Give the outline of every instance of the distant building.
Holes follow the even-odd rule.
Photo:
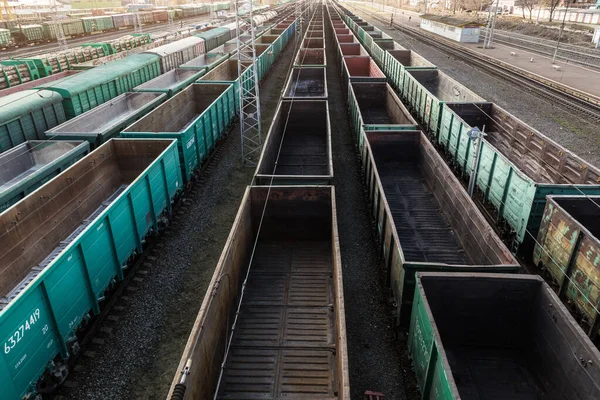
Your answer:
[[[71,0],[70,4],[72,9],[78,9],[111,8],[122,7],[121,0]]]
[[[430,14],[425,14],[420,17],[421,19],[420,28],[458,42],[469,43],[476,43],[479,41],[479,37],[482,25],[475,21],[464,21],[457,18]]]

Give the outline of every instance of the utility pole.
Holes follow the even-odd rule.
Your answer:
[[[563,19],[559,33],[559,35],[553,57],[552,62],[554,66],[555,62],[559,48],[561,38],[564,30],[568,8],[569,3],[567,1],[566,3],[566,7],[564,11],[564,14]]]
[[[496,20],[498,7],[499,7],[499,0],[497,0],[495,9],[491,8],[489,13],[491,13],[493,9],[493,16],[490,15],[490,19],[488,23],[488,28],[487,30],[486,41],[488,41],[484,43],[484,48],[491,48]]]
[[[237,42],[238,74],[240,80],[239,89],[239,104],[240,130],[243,164],[248,165],[257,165],[262,148],[261,116],[260,107],[259,84],[256,59],[255,40],[255,33],[252,9],[252,0],[235,0],[235,6]],[[250,36],[250,40],[245,42],[241,38],[245,26]],[[251,74],[244,74],[247,68],[252,68]]]

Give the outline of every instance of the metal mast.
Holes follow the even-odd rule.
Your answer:
[[[295,32],[296,38],[296,42],[298,42],[302,40],[303,23],[303,1],[301,0],[296,0],[295,6],[296,26]]]
[[[240,78],[239,93],[239,101],[240,131],[243,163],[249,165],[257,165],[262,147],[261,119],[259,91],[255,44],[255,30],[252,9],[252,0],[235,0],[235,5],[237,42],[238,74]],[[244,33],[250,36],[249,40],[244,41],[242,37]],[[242,74],[246,69],[252,67],[251,73]]]

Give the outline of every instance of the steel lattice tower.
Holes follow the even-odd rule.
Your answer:
[[[239,92],[239,103],[240,129],[243,163],[249,165],[257,165],[262,147],[261,116],[257,66],[256,61],[255,38],[255,29],[252,10],[252,0],[236,0],[235,4],[237,43],[238,75],[240,79]],[[242,41],[242,34],[250,35],[250,40]],[[252,68],[252,73],[242,74],[248,68]]]

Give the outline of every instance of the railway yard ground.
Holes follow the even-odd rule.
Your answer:
[[[239,126],[236,122],[221,145],[216,156],[200,174],[194,188],[177,211],[175,220],[117,304],[98,336],[84,352],[77,367],[59,393],[67,399],[164,399],[195,317],[198,306],[204,296],[233,221],[245,187],[251,183],[254,170],[240,164]],[[399,338],[394,331],[392,301],[385,289],[385,270],[378,255],[364,195],[356,149],[350,130],[341,86],[339,64],[332,62],[327,70],[336,194],[344,284],[352,397],[360,398],[366,390],[384,392],[390,399],[415,400],[420,397],[406,349],[407,331],[401,332]],[[286,79],[286,73],[296,49],[293,38],[261,87],[261,98],[263,129],[268,129]],[[336,56],[333,38],[327,33],[327,58],[333,61]]]
[[[525,91],[518,86],[473,67],[463,61],[455,59],[439,49],[426,44],[415,38],[390,27],[365,12],[361,13],[358,7],[348,6],[368,22],[374,25],[389,35],[402,46],[421,55],[434,64],[451,77],[464,84],[473,91],[484,95],[485,99],[498,104],[517,117],[582,157],[596,166],[600,166],[600,138],[597,133],[597,122],[575,114],[563,108],[561,104],[553,103]]]
[[[246,59],[253,54],[231,25],[203,30],[202,46],[173,43],[173,50],[124,57],[114,63],[134,65],[115,78],[94,66],[46,86],[11,87],[14,103],[38,94],[24,113],[0,104],[0,165],[18,158],[19,165],[0,176],[21,186],[7,194],[0,189],[0,240],[9,249],[0,255],[0,334],[6,336],[0,367],[11,400],[34,397],[38,400],[340,399],[398,400],[480,398],[556,398],[588,400],[600,399],[600,205],[600,72],[561,62],[562,70],[552,69],[548,59],[500,44],[484,54],[592,95],[587,105],[565,107],[551,85],[522,86],[481,61],[471,64],[446,42],[416,35],[415,13],[396,16],[353,1],[304,0],[300,5],[280,4],[248,24],[260,22],[254,66]],[[262,142],[253,165],[244,165],[240,125],[256,117],[252,94],[259,83]],[[127,101],[118,111],[128,122],[108,129],[102,109],[144,89],[151,80],[149,92],[164,93],[148,110]],[[65,137],[80,147],[67,162],[50,152]],[[27,164],[34,150],[48,158],[48,167]],[[37,169],[54,175],[35,187],[21,183],[42,178]],[[62,128],[64,136],[48,138],[48,133]],[[100,36],[107,40],[125,33],[116,32]],[[201,70],[181,69],[194,61]],[[88,121],[68,131],[69,122]],[[305,25],[297,25],[304,6]],[[476,44],[467,47],[479,53],[484,51]]]

